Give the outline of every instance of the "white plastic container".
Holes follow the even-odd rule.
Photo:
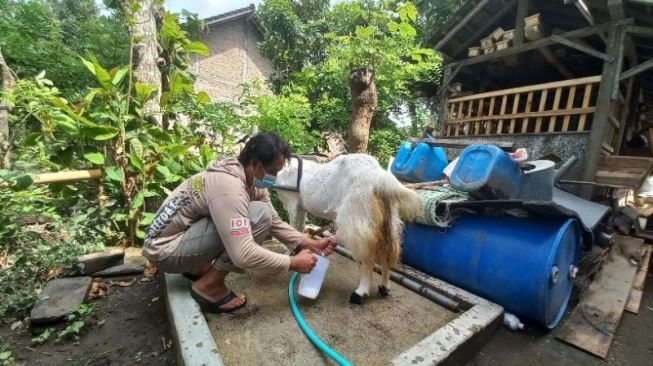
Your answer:
[[[508,313],[504,313],[504,320],[503,322],[504,326],[512,330],[523,330],[524,326],[519,319],[515,315]]]
[[[300,280],[298,288],[298,294],[311,299],[317,298],[329,265],[329,259],[320,255],[316,255],[317,261],[316,265],[310,273],[306,274],[302,274]]]

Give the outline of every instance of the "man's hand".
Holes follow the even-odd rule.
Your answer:
[[[290,266],[290,270],[305,274],[310,272],[315,267],[317,260],[313,253],[310,250],[304,249],[296,255],[290,257],[291,261]]]
[[[336,238],[335,236],[331,236],[329,237],[323,238],[315,242],[314,246],[317,252],[318,251],[320,252],[317,254],[323,254],[321,255],[327,256],[333,253],[337,244]]]

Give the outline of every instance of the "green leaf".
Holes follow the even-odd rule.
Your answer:
[[[95,66],[93,63],[87,60],[82,57],[80,57],[83,63],[87,68],[93,75],[96,75]]]
[[[143,230],[137,229],[135,235],[136,233],[137,238],[142,239],[146,238],[145,237],[145,232]]]
[[[155,217],[155,213],[147,212],[145,213],[143,213],[143,215],[141,219],[139,224],[143,226],[146,226],[150,224],[154,218]]]
[[[136,170],[140,172],[144,172],[144,168],[140,157],[139,157],[133,153],[130,153],[128,156],[131,166],[133,166]]]
[[[169,169],[165,166],[159,165],[157,165],[155,169],[161,174],[164,176],[162,177],[166,177],[172,174]]]
[[[143,154],[143,147],[142,143],[139,139],[135,138],[133,138],[129,140],[131,153],[132,152],[133,153],[140,158],[142,158]]]
[[[96,152],[94,153],[88,153],[84,154],[84,157],[89,161],[94,164],[98,165],[102,165],[105,163],[105,159],[104,155]]]
[[[143,192],[139,192],[135,197],[133,201],[132,202],[132,209],[137,209],[141,207],[143,205],[144,201],[144,196]]]
[[[374,28],[371,26],[363,27],[357,26],[355,32],[357,37],[364,38],[370,38],[374,33]]]
[[[141,101],[145,101],[146,100],[158,89],[156,85],[137,82],[136,82],[134,86],[134,87],[136,91],[137,98]]]
[[[52,118],[63,131],[71,135],[74,135],[79,131],[74,119],[63,113],[59,110],[53,110],[50,114]]]
[[[122,213],[115,213],[111,218],[115,221],[121,222],[122,221],[127,221],[129,217],[126,214]]]
[[[176,156],[184,153],[187,151],[187,147],[182,145],[175,145],[171,147],[170,148],[170,153],[172,156]]]
[[[403,37],[415,37],[417,33],[416,32],[415,28],[410,25],[410,24],[403,22],[400,25],[400,35]]]
[[[0,361],[7,361],[11,358],[12,352],[10,351],[3,351],[5,352],[0,352]]]
[[[151,197],[160,197],[160,194],[157,192],[153,190],[145,189],[144,191],[144,195],[146,198]]]
[[[116,166],[106,167],[105,171],[107,178],[114,181],[121,182],[121,184],[124,180],[124,174],[122,170],[118,167]]]
[[[194,53],[198,54],[202,56],[207,56],[209,55],[209,51],[208,47],[204,44],[200,42],[196,41],[194,41],[184,45],[184,50],[189,53]]]
[[[197,94],[196,99],[197,103],[202,104],[206,104],[211,102],[211,99],[207,93],[203,91],[201,91]]]
[[[172,139],[169,133],[163,130],[161,127],[157,126],[149,126],[148,129],[149,134],[157,140],[163,142],[170,142],[173,140]]]
[[[125,76],[128,72],[130,67],[126,66],[124,68],[118,69],[113,77],[112,82],[113,85],[117,85],[123,80]]]
[[[96,126],[94,127],[90,127],[85,130],[86,135],[98,141],[103,141],[108,140],[118,135],[120,131],[118,128],[111,126]]]

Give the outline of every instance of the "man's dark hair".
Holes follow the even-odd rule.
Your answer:
[[[243,165],[247,165],[254,160],[259,160],[265,166],[266,166],[274,162],[278,155],[282,155],[287,161],[291,156],[291,148],[279,135],[269,132],[262,132],[253,136],[245,145],[238,158],[239,162]]]

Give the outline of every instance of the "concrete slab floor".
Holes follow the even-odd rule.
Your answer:
[[[458,315],[392,282],[390,298],[381,299],[376,290],[381,276],[374,275],[374,294],[361,306],[348,304],[349,296],[358,284],[358,265],[335,253],[330,257],[330,266],[319,297],[315,300],[304,299],[296,295],[300,309],[306,321],[324,341],[356,365],[383,365],[427,336]],[[246,293],[248,300],[246,307],[233,314],[206,315],[209,327],[217,344],[218,349],[226,365],[311,365],[332,364],[314,348],[301,331],[290,311],[287,292],[289,275],[282,278],[269,279],[233,274],[226,280],[234,291]]]
[[[467,366],[506,365],[536,365],[540,366],[555,365],[572,365],[583,366],[587,365],[626,366],[648,366],[653,364],[653,274],[649,268],[639,314],[624,313],[605,361],[556,339],[553,334],[545,332],[538,328],[527,325],[527,329],[522,332],[514,332],[503,328],[484,346]]]

